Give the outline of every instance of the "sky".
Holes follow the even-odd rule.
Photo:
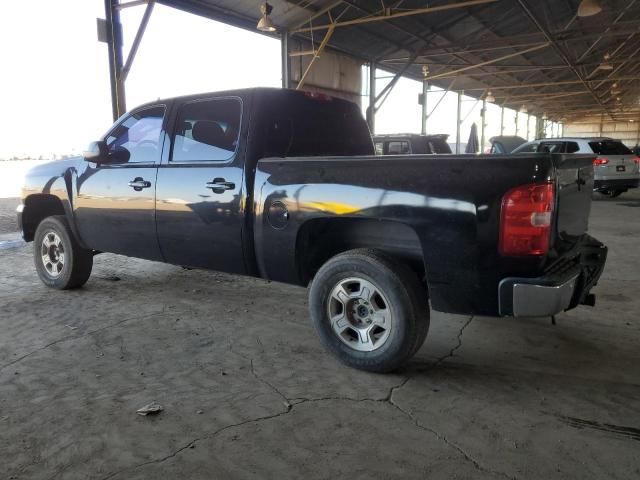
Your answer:
[[[22,0],[7,2],[0,17],[0,83],[0,158],[26,155],[49,158],[54,154],[80,153],[90,141],[100,137],[112,123],[108,69],[107,45],[97,41],[96,17],[104,17],[104,0]],[[260,34],[239,29],[157,4],[126,83],[127,109],[145,102],[177,95],[255,86],[281,86],[280,41]],[[376,116],[376,133],[420,132],[420,108],[416,99],[422,88],[419,82],[402,78]],[[449,93],[428,121],[428,133],[450,133],[450,140],[455,141],[456,94]],[[144,9],[143,5],[122,10],[125,44],[124,51],[125,59]],[[461,141],[466,142],[473,121],[480,127],[480,102],[464,97]],[[486,138],[499,134],[500,124],[499,107],[488,106]],[[505,134],[515,134],[514,111],[505,122]],[[430,110],[442,93],[436,91],[429,93]],[[520,116],[520,136],[526,135],[526,120]],[[389,79],[381,78],[377,83],[378,92]],[[388,77],[385,72],[379,71],[379,77]]]

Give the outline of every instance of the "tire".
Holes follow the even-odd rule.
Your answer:
[[[85,284],[90,276],[93,264],[93,254],[91,250],[82,249],[76,240],[65,217],[60,215],[45,218],[37,227],[34,238],[34,263],[39,277],[46,286],[60,290],[77,288]]]
[[[403,366],[419,350],[426,338],[429,326],[429,311],[426,288],[408,267],[375,250],[361,249],[346,252],[333,257],[320,268],[311,284],[309,294],[309,307],[314,326],[324,346],[343,363],[351,367],[372,372],[390,372]]]

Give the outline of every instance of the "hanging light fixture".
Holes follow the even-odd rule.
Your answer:
[[[494,103],[495,101],[495,97],[493,96],[491,91],[488,91],[486,96],[485,97],[485,101],[488,103]]]
[[[527,114],[528,113],[528,109],[527,109],[526,105],[523,104],[520,108],[519,111],[519,113]]]
[[[275,32],[276,28],[269,16],[274,8],[266,2],[260,6],[260,10],[262,14],[262,16],[258,23],[256,27],[259,31],[268,32]]]
[[[597,0],[582,0],[578,8],[577,15],[579,17],[586,17],[595,15],[601,12],[602,9]]]
[[[603,60],[604,60],[597,68],[601,70],[604,70],[609,71],[614,69],[613,65],[609,63],[610,56],[608,53],[604,55]]]
[[[429,68],[426,64],[422,66],[422,73],[424,78],[426,79],[428,76],[430,72],[429,73]]]
[[[545,113],[547,112],[543,112],[541,119],[543,120],[547,120],[548,118],[547,114]]]

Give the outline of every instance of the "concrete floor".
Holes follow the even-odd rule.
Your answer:
[[[637,239],[640,234],[640,193],[594,202],[590,232],[610,246],[609,262],[597,289],[598,307],[583,307],[559,316],[556,327],[548,319],[470,318],[434,313],[427,343],[406,370],[392,375],[367,374],[341,366],[322,350],[307,316],[306,290],[259,280],[181,268],[105,254],[97,257],[93,275],[84,289],[66,292],[49,291],[38,281],[32,265],[31,245],[0,250],[0,442],[0,477],[12,479],[126,479],[299,478],[568,479],[640,478],[640,299],[636,290],[640,280],[640,256]],[[136,415],[135,410],[153,400],[166,409],[153,418]]]

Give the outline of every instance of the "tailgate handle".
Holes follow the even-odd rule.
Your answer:
[[[211,182],[207,182],[205,187],[211,189],[215,193],[221,193],[227,190],[235,189],[235,183],[231,182],[227,182],[224,178],[216,178]]]

